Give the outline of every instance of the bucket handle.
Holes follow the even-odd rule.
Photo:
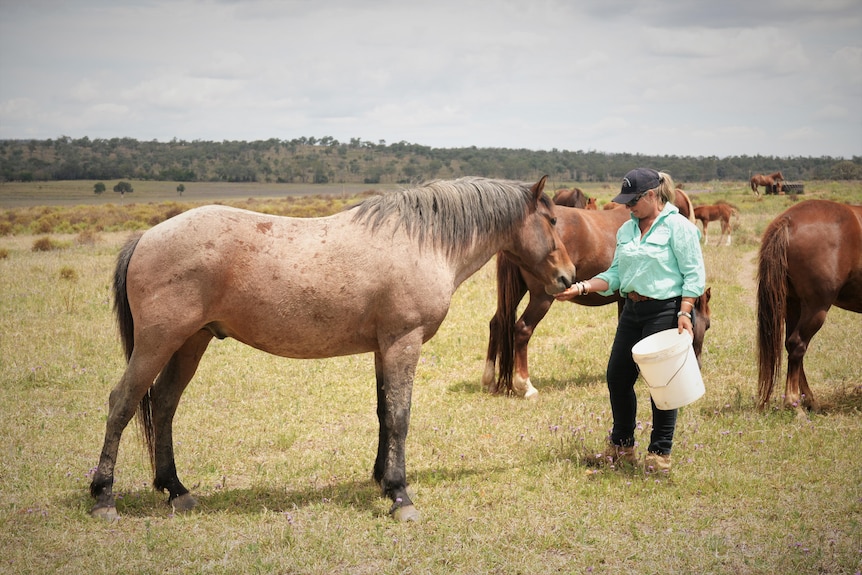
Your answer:
[[[684,359],[682,363],[664,385],[653,385],[648,381],[646,377],[642,377],[649,388],[663,388],[668,386],[670,382],[674,379],[686,364],[691,354],[686,353]],[[635,362],[639,375],[643,375],[641,373],[640,366]]]

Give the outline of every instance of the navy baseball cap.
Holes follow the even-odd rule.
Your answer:
[[[625,204],[647,191],[658,187],[660,183],[659,173],[653,169],[645,168],[637,168],[628,172],[623,179],[620,193],[611,201],[621,204]]]

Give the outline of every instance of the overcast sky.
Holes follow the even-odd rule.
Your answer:
[[[407,142],[439,148],[472,146],[695,156],[862,156],[862,0],[421,0],[26,0],[0,0],[0,139],[95,138],[131,137],[141,140],[252,140],[331,136],[340,141]]]

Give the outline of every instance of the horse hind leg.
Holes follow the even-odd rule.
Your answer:
[[[112,520],[118,518],[113,491],[114,473],[122,434],[129,422],[135,414],[145,395],[168,358],[155,355],[142,354],[140,345],[132,353],[123,376],[109,395],[109,408],[104,441],[98,464],[94,472],[90,487],[90,493],[97,500],[91,511],[92,516]]]
[[[174,354],[159,376],[150,391],[151,419],[151,433],[149,437],[154,473],[153,487],[169,494],[169,502],[175,511],[180,512],[188,511],[194,508],[196,501],[178,478],[175,462],[172,435],[172,422],[182,394],[195,373],[202,356],[213,336],[209,331],[199,331],[185,342]]]
[[[724,246],[731,246],[731,227],[729,221],[722,220],[721,226],[722,230],[721,239],[720,237],[719,243],[721,243],[721,240],[724,239]]]
[[[812,338],[822,326],[826,318],[827,310],[809,310],[801,309],[797,312],[791,313],[792,306],[788,305],[788,321],[787,326],[796,325],[792,330],[788,330],[785,345],[788,356],[787,378],[784,401],[785,407],[799,409],[805,407],[815,412],[820,411],[820,404],[815,398],[808,384],[804,369],[804,357]]]

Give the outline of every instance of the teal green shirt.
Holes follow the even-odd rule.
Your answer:
[[[669,299],[680,296],[697,297],[704,293],[706,276],[700,244],[700,230],[680,214],[676,206],[667,202],[649,230],[641,237],[637,218],[633,216],[619,228],[616,237],[616,246],[611,268],[595,276],[609,283],[609,289],[600,294],[611,295],[617,290],[624,297],[631,291],[656,299]]]

